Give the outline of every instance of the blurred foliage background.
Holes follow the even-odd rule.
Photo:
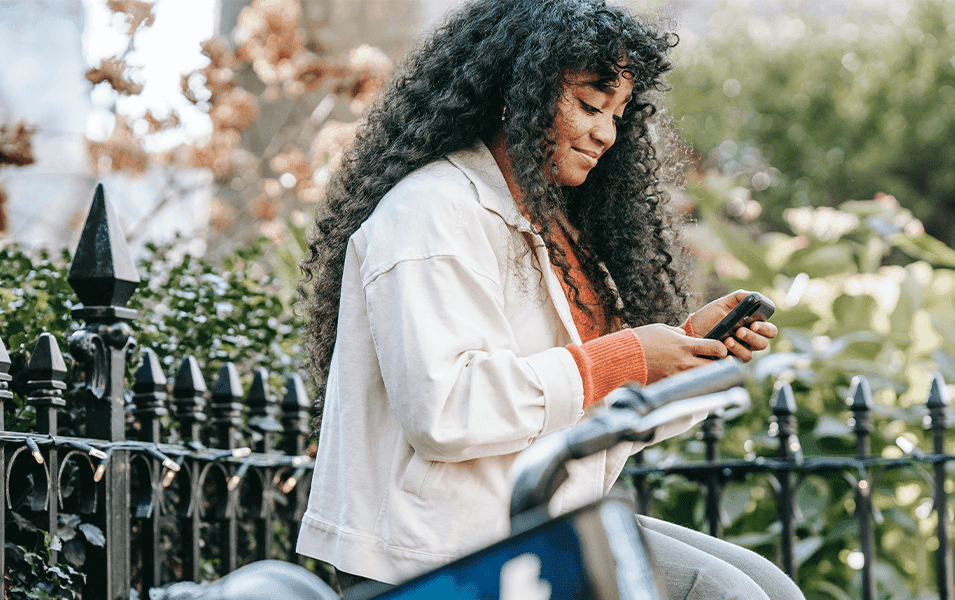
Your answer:
[[[850,199],[871,198],[878,192],[893,194],[922,221],[932,235],[950,244],[955,226],[955,50],[955,4],[946,0],[917,0],[902,23],[887,14],[860,12],[822,23],[798,13],[784,15],[770,23],[757,23],[729,10],[715,16],[712,36],[684,39],[675,51],[677,67],[669,79],[672,89],[665,100],[683,135],[703,157],[726,173],[747,179],[771,226],[782,227],[782,211],[789,206],[833,206]]]
[[[805,456],[854,455],[854,443],[844,399],[853,374],[869,377],[876,401],[873,454],[888,458],[931,449],[922,424],[931,372],[955,383],[955,253],[952,249],[955,202],[955,3],[944,0],[915,0],[905,18],[860,11],[821,22],[793,7],[770,22],[749,20],[728,8],[716,15],[709,35],[684,37],[676,52],[661,132],[675,126],[687,144],[676,153],[686,183],[673,192],[687,217],[686,236],[697,261],[695,288],[700,302],[739,287],[760,291],[775,301],[780,335],[751,365],[754,409],[727,423],[721,454],[751,460],[775,455],[776,441],[770,434],[770,402],[775,381],[790,381],[796,395],[799,437]],[[358,115],[390,67],[371,48],[332,58],[302,43],[294,0],[254,0],[240,25],[248,30],[237,51],[222,40],[205,44],[209,67],[183,78],[183,90],[213,117],[214,132],[209,141],[152,158],[137,149],[141,159],[211,168],[224,199],[212,215],[226,232],[235,199],[262,222],[265,237],[252,246],[209,260],[154,246],[139,267],[144,281],[133,301],[141,316],[136,328],[140,346],[155,348],[172,372],[183,354],[177,343],[186,339],[210,378],[225,359],[283,372],[303,368],[294,305],[297,265],[304,251],[307,225],[302,212],[321,205],[323,187],[355,125],[333,121],[318,106],[342,105]],[[925,468],[914,466],[885,471],[875,482],[878,590],[880,598],[931,598],[935,592],[935,514]],[[859,598],[860,594],[853,488],[843,477],[804,477],[796,491],[799,583],[810,600]],[[71,293],[64,279],[69,254],[32,254],[10,247],[0,249],[0,337],[22,365],[42,330],[65,336],[70,326]],[[725,493],[723,523],[728,538],[774,559],[780,534],[770,484],[756,476],[750,482],[730,484]],[[289,123],[264,157],[249,157],[239,143],[259,118],[261,106],[305,101],[309,123]],[[676,522],[702,528],[703,502],[693,485],[671,477],[655,494],[655,513]],[[703,444],[691,435],[646,450],[648,464],[667,464],[703,459]],[[118,66],[110,72],[121,89],[128,74]],[[5,408],[26,417],[20,396]],[[96,151],[126,156],[118,142]],[[139,135],[125,127],[123,145]]]

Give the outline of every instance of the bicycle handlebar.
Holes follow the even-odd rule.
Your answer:
[[[528,511],[546,506],[555,491],[568,475],[564,464],[569,460],[579,459],[612,447],[622,442],[649,441],[657,427],[677,416],[672,410],[668,417],[663,410],[654,418],[655,411],[681,399],[691,403],[690,410],[678,414],[716,410],[748,403],[750,397],[742,388],[726,390],[744,383],[744,372],[738,360],[727,358],[705,366],[686,371],[642,388],[625,386],[613,391],[607,398],[611,405],[610,410],[598,414],[574,427],[544,437],[523,451],[515,461],[512,472],[516,474],[513,480],[510,508],[512,533],[523,529],[531,523],[522,523],[518,516]]]

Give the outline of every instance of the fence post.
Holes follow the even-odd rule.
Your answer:
[[[872,521],[871,483],[868,473],[868,468],[860,467],[859,478],[856,488],[856,514],[860,528],[860,548],[864,558],[862,570],[862,584],[863,600],[875,600],[874,566],[875,556],[874,535]],[[857,458],[863,461],[870,458],[870,436],[872,429],[871,411],[872,405],[870,386],[865,377],[857,375],[852,378],[847,401],[853,414],[851,425],[856,436],[857,446]]]
[[[11,362],[8,353],[2,340],[0,340],[0,432],[5,430],[4,418],[5,410],[4,402],[12,399],[12,392],[8,389],[13,377],[9,373]],[[4,445],[0,443],[0,540],[6,542],[6,532],[5,528],[6,518],[6,476],[5,449]],[[0,552],[0,581],[5,581],[5,552]]]
[[[792,389],[790,383],[781,381],[776,383],[775,396],[772,408],[775,432],[778,437],[778,459],[788,462],[793,461],[798,455],[800,448],[796,433],[795,410],[796,406]],[[778,501],[779,516],[782,526],[780,555],[782,569],[795,581],[797,568],[794,553],[795,544],[793,498],[793,471],[788,468],[779,474],[780,490]]]
[[[221,367],[213,387],[210,410],[212,414],[211,423],[216,433],[218,447],[227,450],[234,450],[238,447],[239,433],[243,423],[242,414],[244,407],[242,403],[242,388],[237,369],[233,363],[227,362]],[[237,514],[239,488],[227,489],[227,507],[225,513],[225,530],[220,541],[221,559],[226,572],[232,572],[238,568],[238,533]],[[235,473],[235,467],[230,465],[227,469],[227,478],[231,478]]]
[[[650,508],[650,492],[646,475],[642,474],[634,474],[632,481],[636,495],[635,510],[637,514],[648,515]],[[645,457],[642,450],[633,455],[634,465],[637,469],[644,467],[646,463]]]
[[[705,446],[706,460],[709,464],[706,481],[706,521],[708,522],[710,535],[720,538],[722,529],[720,516],[721,488],[721,474],[717,467],[719,456],[718,444],[723,434],[723,421],[720,415],[710,415],[702,423],[702,436]]]
[[[208,391],[197,361],[193,356],[187,356],[181,363],[175,377],[173,389],[174,403],[174,417],[179,421],[181,433],[186,442],[200,443],[200,426],[208,419],[203,411],[206,403],[204,394]],[[183,578],[187,581],[200,582],[201,567],[200,532],[201,508],[200,465],[196,459],[187,459],[189,480],[188,485],[190,491],[188,501],[180,495],[178,509],[182,525],[183,549]]]
[[[279,408],[275,398],[268,389],[268,373],[265,368],[259,367],[255,369],[255,375],[247,399],[250,417],[249,425],[253,432],[253,439],[258,438],[253,445],[256,451],[262,453],[270,453],[273,447],[275,434],[281,431],[281,425],[275,418]],[[262,478],[262,502],[261,513],[255,517],[256,543],[256,558],[261,560],[272,558],[272,541],[274,510],[272,497],[274,485],[274,468],[264,466],[261,470]]]
[[[249,407],[249,425],[256,440],[254,446],[255,451],[262,453],[268,453],[272,451],[275,440],[275,435],[282,430],[281,424],[276,420],[279,408],[275,398],[268,389],[268,371],[262,367],[257,367],[255,371],[254,379],[247,398],[247,403]]]
[[[306,452],[311,428],[309,414],[310,403],[301,376],[297,373],[292,373],[286,378],[286,391],[281,407],[285,454],[294,457],[302,457]],[[298,466],[289,480],[295,482],[288,499],[289,505],[286,514],[289,518],[290,533],[288,561],[302,563],[304,557],[296,552],[297,539],[299,532],[295,524],[300,523],[306,508],[309,482],[303,481],[305,470],[304,466]]]
[[[125,441],[125,400],[124,379],[126,363],[135,344],[127,323],[138,315],[126,305],[140,281],[114,211],[105,198],[103,187],[100,183],[96,189],[87,220],[80,237],[67,279],[81,303],[72,310],[73,319],[86,322],[84,328],[70,336],[70,347],[73,357],[86,365],[87,436],[112,442]],[[128,451],[116,449],[106,466],[104,503],[97,507],[97,514],[106,536],[105,557],[89,557],[91,564],[105,564],[105,568],[90,571],[86,589],[109,600],[128,599],[130,594],[130,517],[129,513],[130,489]]]
[[[310,403],[301,376],[297,373],[292,373],[286,378],[286,392],[281,406],[282,410],[282,418],[285,452],[291,456],[300,456],[305,454],[310,433],[310,421],[308,412],[310,407]]]
[[[936,553],[939,600],[953,600],[952,548],[949,536],[948,515],[948,496],[945,489],[946,477],[946,463],[939,459],[934,465],[934,506],[937,516],[937,534],[939,545]],[[929,410],[929,427],[932,431],[933,443],[933,452],[940,457],[945,454],[944,441],[947,424],[946,413],[951,401],[941,373],[933,373],[931,388],[926,404]]]
[[[28,397],[27,403],[35,407],[37,432],[54,437],[57,433],[57,409],[66,405],[63,392],[66,388],[64,381],[67,373],[65,363],[55,338],[50,333],[44,333],[40,337],[27,366],[28,379],[27,384]],[[50,532],[50,564],[56,564],[58,560],[58,540],[56,533],[58,529],[59,465],[58,449],[55,444],[50,444],[44,457],[49,473],[47,492],[48,502],[47,510],[48,518],[46,530]]]
[[[156,443],[161,442],[160,418],[169,413],[166,407],[167,391],[167,381],[157,355],[150,348],[143,351],[143,362],[135,374],[132,388],[134,393],[132,400],[133,414],[138,420],[140,425],[139,436],[141,440]],[[152,491],[150,502],[150,514],[142,523],[142,585],[144,592],[161,584],[161,571],[162,557],[160,520],[162,507],[162,467],[158,459],[152,459],[151,483]]]

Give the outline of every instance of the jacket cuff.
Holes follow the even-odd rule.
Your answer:
[[[558,347],[525,358],[530,367],[537,373],[545,401],[543,426],[539,436],[576,424],[583,414],[583,402],[584,398],[579,386],[580,379],[574,371],[572,358],[565,349]]]
[[[629,381],[635,381],[643,385],[647,379],[647,369],[645,357],[641,342],[633,330],[628,329],[619,332],[603,336],[580,345],[571,344],[567,346],[575,360],[583,382],[584,394],[584,408],[600,400],[614,389]]]

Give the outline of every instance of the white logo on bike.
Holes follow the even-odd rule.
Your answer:
[[[540,578],[541,568],[541,560],[536,554],[526,553],[512,559],[504,564],[501,569],[500,590],[500,600],[551,600],[551,584],[547,581]]]

